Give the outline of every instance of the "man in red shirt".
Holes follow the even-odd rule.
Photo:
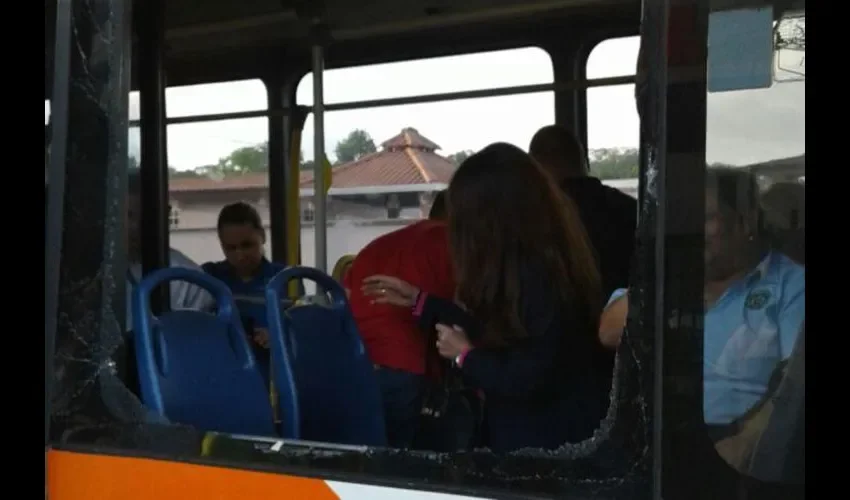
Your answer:
[[[454,297],[455,283],[450,260],[447,228],[444,219],[444,195],[442,191],[435,199],[428,220],[420,221],[377,238],[359,252],[345,277],[345,287],[350,293],[349,303],[368,354],[375,366],[375,371],[381,390],[389,445],[398,448],[410,448],[417,431],[426,381],[427,333],[419,330],[411,311],[391,305],[372,303],[372,299],[361,292],[363,279],[376,274],[395,276],[416,286],[420,289],[441,297]]]

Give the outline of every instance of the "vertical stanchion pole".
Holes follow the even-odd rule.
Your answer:
[[[324,161],[325,157],[324,144],[324,103],[323,88],[324,50],[318,38],[312,49],[313,87],[314,146],[314,201],[315,211],[314,224],[315,246],[315,257],[314,266],[325,273],[327,267],[327,220]]]

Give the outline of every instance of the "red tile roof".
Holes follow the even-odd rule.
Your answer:
[[[333,167],[333,188],[349,188],[438,183],[448,183],[456,168],[449,160],[434,152],[440,148],[437,144],[423,136],[416,129],[408,127],[402,130],[400,134],[382,143],[382,150],[365,156],[352,162]],[[225,178],[218,180],[207,177],[186,177],[172,179],[169,184],[169,192],[182,192],[265,189],[268,185],[268,174],[263,172]],[[300,185],[303,189],[312,187],[313,176],[311,171],[301,171],[300,176]]]
[[[365,156],[352,162],[334,167],[332,188],[344,188],[439,183],[448,183],[456,168],[450,161],[434,152],[440,148],[437,144],[421,135],[416,129],[408,127],[402,130],[400,134],[382,143],[382,150]],[[302,178],[301,187],[312,187],[312,173],[308,172],[307,177]]]

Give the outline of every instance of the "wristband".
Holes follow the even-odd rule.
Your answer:
[[[463,363],[465,359],[468,354],[472,349],[466,349],[457,356],[454,361],[456,366],[460,368],[462,368]]]

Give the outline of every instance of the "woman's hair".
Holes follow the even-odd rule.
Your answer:
[[[233,225],[247,225],[260,232],[265,240],[265,231],[260,216],[254,207],[244,202],[238,202],[224,206],[219,214],[217,224],[217,230],[220,231],[224,226]]]
[[[529,273],[542,273],[540,281],[551,284],[544,292],[553,294],[554,307],[584,311],[595,328],[602,309],[601,281],[591,245],[575,205],[532,158],[517,147],[504,143],[495,143],[468,158],[455,173],[448,189],[447,199],[451,248],[458,284],[458,298],[484,326],[489,335],[496,334],[501,338],[489,340],[502,343],[529,335],[519,319],[524,290],[521,275]]]
[[[444,220],[446,217],[446,211],[445,190],[440,190],[442,191],[437,192],[433,200],[429,213],[428,218],[432,220]]]

